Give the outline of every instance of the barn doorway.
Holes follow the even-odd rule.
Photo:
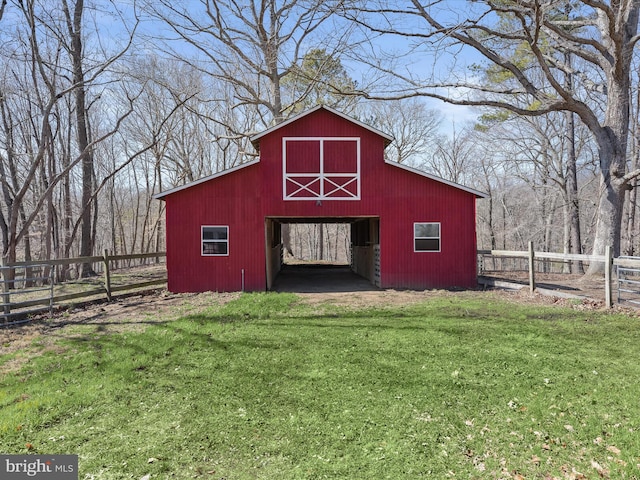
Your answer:
[[[379,247],[379,217],[371,217],[345,218],[341,217],[321,218],[308,218],[267,218],[265,222],[265,233],[267,260],[266,271],[267,289],[279,291],[356,291],[371,290],[380,286]]]
[[[345,266],[351,264],[351,223],[283,223],[281,227],[282,235],[283,265],[341,265]]]

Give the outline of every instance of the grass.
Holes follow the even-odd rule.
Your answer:
[[[487,294],[445,295],[411,306],[358,310],[326,305],[311,307],[290,294],[246,294],[228,304],[135,332],[104,335],[93,326],[68,327],[58,342],[58,352],[35,357],[19,371],[0,376],[0,451],[7,453],[78,453],[81,479],[168,478],[253,479],[548,478],[640,478],[640,331],[635,318],[593,311],[516,305]]]

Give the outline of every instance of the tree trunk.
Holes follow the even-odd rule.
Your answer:
[[[53,195],[49,195],[46,202],[46,215],[44,237],[44,254],[42,251],[39,258],[48,260],[53,258],[53,251],[57,246],[58,243],[56,223],[57,218],[55,208]],[[49,144],[49,152],[47,164],[45,169],[44,162],[41,172],[43,187],[44,190],[48,189],[49,179],[55,176],[56,166],[56,157],[54,149]],[[42,277],[48,278],[52,269],[51,265],[45,265]]]
[[[31,244],[30,236],[27,230],[27,233],[24,237],[23,246],[24,244],[24,260],[28,262],[32,261]],[[26,280],[33,277],[33,267],[26,267],[24,275],[25,280],[24,287],[29,288],[33,286],[33,282],[30,280]],[[20,218],[23,224],[27,223],[26,222],[26,214],[23,206],[21,204],[20,211]]]
[[[16,262],[17,257],[16,250],[16,246],[15,242],[10,240],[7,246],[7,250],[3,256],[3,265]],[[15,289],[15,268],[9,268],[4,270],[3,271],[3,278],[6,285],[8,289]]]
[[[293,256],[293,251],[291,241],[291,224],[286,223],[281,225],[281,229],[282,241],[284,253]]]
[[[261,35],[261,41],[267,68],[269,73],[271,94],[272,98],[272,113],[274,125],[284,120],[284,115],[282,103],[282,95],[280,81],[279,64],[280,56],[279,47],[280,49],[279,41],[280,39],[272,35],[267,38]],[[275,8],[275,2],[269,2],[270,32],[278,32],[278,26],[282,20],[277,14]]]
[[[71,18],[66,0],[63,0],[63,5],[67,18],[68,27],[71,38],[70,52],[73,69],[73,77],[75,102],[76,124],[78,150],[80,151],[82,176],[81,225],[80,256],[91,256],[93,252],[93,221],[92,200],[94,171],[93,166],[93,155],[89,145],[86,99],[86,87],[84,83],[82,33],[82,18],[84,7],[83,0],[76,0],[73,11],[73,17]],[[91,263],[84,263],[81,267],[80,277],[95,276]]]
[[[63,234],[64,236],[62,258],[70,258],[73,241],[72,228],[72,210],[71,187],[71,180],[69,175],[67,174],[62,181],[62,201],[63,205],[62,210],[62,220]],[[57,272],[60,281],[64,281],[68,279],[70,269],[70,265],[61,265]],[[62,159],[62,170],[69,168],[70,160],[68,152],[63,154]]]
[[[569,253],[578,254],[582,253],[581,236],[577,174],[577,158],[575,146],[575,130],[574,113],[566,111],[567,123],[568,147],[567,153],[566,190],[567,215],[565,219],[569,226]],[[571,273],[583,273],[583,266],[581,262],[571,262]]]
[[[593,250],[593,254],[604,255],[606,246],[610,246],[614,257],[620,256],[621,234],[621,225],[625,194],[630,178],[625,177],[626,172],[627,148],[630,108],[630,101],[629,97],[630,85],[629,73],[609,82],[608,102],[603,127],[596,128],[592,125],[591,129],[595,134],[598,148],[600,167],[600,195]],[[587,272],[589,274],[598,274],[604,272],[604,264],[600,262],[592,262]],[[609,74],[614,76],[616,71]]]
[[[633,188],[629,192],[627,199],[625,243],[623,251],[626,255],[633,256],[636,252],[636,226],[637,204],[637,188]],[[636,86],[635,96],[636,96],[635,112],[633,116],[633,124],[632,128],[633,134],[633,147],[631,165],[631,171],[635,171],[640,165],[640,87]]]
[[[627,204],[626,226],[625,245],[622,251],[623,255],[633,256],[636,252],[636,246],[634,242],[636,238],[635,226],[636,222],[635,219],[637,211],[637,189],[633,188],[629,193]]]
[[[626,175],[626,163],[630,110],[630,88],[631,82],[630,65],[638,27],[638,12],[640,4],[635,1],[629,2],[612,3],[620,17],[612,32],[610,20],[601,10],[598,15],[598,26],[603,34],[603,43],[612,54],[610,68],[605,71],[607,78],[607,106],[602,124],[596,124],[595,120],[584,114],[585,122],[594,135],[598,146],[600,169],[600,198],[598,208],[593,253],[599,255],[604,255],[606,246],[611,246],[613,257],[620,256],[621,224],[625,194],[629,181],[633,178]],[[589,268],[587,274],[603,273],[605,265],[600,262],[593,262]]]
[[[624,200],[627,184],[623,179],[624,165],[627,156],[619,150],[615,152],[612,144],[604,145],[600,144],[600,151],[601,163],[609,163],[608,169],[602,168],[600,184],[600,197],[598,206],[593,251],[593,255],[604,255],[606,246],[610,246],[614,257],[620,256],[621,224]],[[600,274],[604,272],[605,265],[600,262],[591,262],[587,274]]]
[[[0,229],[2,236],[2,252],[6,252],[8,248],[9,228],[4,216],[1,211],[0,213]]]
[[[163,237],[163,214],[164,202],[157,202],[158,206],[157,215],[157,225],[156,236],[155,251],[158,252],[163,250],[162,241]],[[156,173],[158,180],[158,191],[161,192],[163,191],[162,178],[162,173],[160,167],[160,163],[161,162],[157,161],[156,166]],[[156,263],[159,263],[159,257],[156,257]]]
[[[593,250],[594,254],[603,255],[607,245],[611,246],[614,257],[619,256],[620,252],[621,215],[624,196],[624,189],[610,182],[602,181],[600,186],[604,192],[599,201]],[[588,274],[599,273],[604,270],[604,264],[592,263],[588,270]]]
[[[557,196],[554,195],[552,198],[549,206],[544,208],[547,210],[545,214],[543,209],[543,214],[545,218],[544,233],[544,251],[549,252],[552,250],[554,226],[553,224],[555,213],[557,200]],[[550,262],[543,262],[542,269],[543,272],[548,273],[550,272],[551,266]],[[543,205],[547,204],[543,199]]]

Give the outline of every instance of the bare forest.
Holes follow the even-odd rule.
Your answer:
[[[91,0],[1,0],[0,7],[0,224],[3,262],[88,256],[108,250],[113,255],[164,251],[163,203],[152,195],[257,158],[248,137],[316,105],[328,105],[395,137],[386,152],[388,158],[487,193],[489,197],[478,201],[478,248],[522,250],[532,240],[537,250],[572,253],[599,253],[609,244],[617,256],[640,253],[637,183],[640,175],[640,65],[637,48],[640,0],[609,2],[594,0],[483,0],[461,9],[458,1],[258,0],[123,1]],[[282,232],[288,256],[292,259],[349,262],[349,225],[299,225]],[[90,264],[77,274],[92,276]]]

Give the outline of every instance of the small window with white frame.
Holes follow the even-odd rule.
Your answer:
[[[441,245],[440,222],[431,222],[429,223],[414,223],[414,252],[440,252]]]
[[[228,226],[201,226],[201,252],[202,256],[227,256],[229,251],[228,246]]]

